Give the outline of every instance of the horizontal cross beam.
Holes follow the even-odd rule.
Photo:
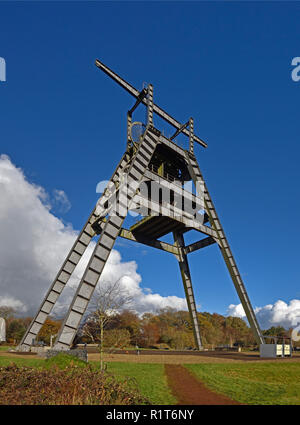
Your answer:
[[[149,239],[138,236],[134,236],[132,232],[128,229],[122,228],[120,231],[118,236],[123,238],[129,240],[153,247],[173,254],[178,255],[178,249],[176,246],[157,240],[149,240]],[[99,234],[102,232],[104,226],[106,221],[107,221],[105,217],[101,221],[97,222],[97,225],[95,229],[96,233]]]
[[[202,248],[206,247],[215,243],[216,243],[216,240],[212,237],[211,236],[189,245],[185,247],[185,254],[188,254]]]
[[[139,98],[140,92],[113,71],[100,61],[96,58],[95,65],[104,72],[115,81],[129,93],[134,97]],[[182,124],[175,119],[157,105],[153,103],[153,111],[163,119],[177,129],[182,128]],[[194,140],[201,145],[206,148],[207,146],[206,142],[199,138],[198,136],[194,135]],[[189,137],[190,135],[189,131],[186,128],[182,129],[182,133]],[[147,105],[147,101],[144,97],[141,101],[144,105]]]
[[[119,234],[119,237],[153,247],[173,254],[178,256],[179,252],[177,246],[164,242],[157,240],[151,240],[147,238],[140,236],[135,236],[129,229],[122,228]],[[217,242],[211,235],[201,240],[189,245],[184,247],[184,252],[186,255],[197,250],[211,245]],[[105,217],[99,222],[96,230],[98,234],[101,233],[102,230],[106,221]],[[190,230],[194,229],[190,227],[186,227],[183,231],[179,232],[182,234]]]
[[[122,228],[119,234],[120,237],[136,242],[144,244],[173,254],[178,255],[178,249],[176,246],[157,240],[150,240],[146,238],[138,237],[134,236],[132,232],[126,229]]]

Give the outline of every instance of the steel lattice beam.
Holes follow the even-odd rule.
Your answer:
[[[200,183],[204,188],[205,208],[209,218],[212,227],[217,234],[217,241],[227,267],[245,312],[247,318],[254,334],[256,340],[258,344],[264,344],[264,338],[258,323],[244,284],[231,250],[213,203],[208,191],[195,156],[190,153],[186,152],[187,163],[192,177],[195,184]]]
[[[200,249],[211,245],[217,242],[216,241],[213,237],[208,237],[201,240],[189,245],[185,247],[185,253],[188,254],[195,251]]]
[[[197,346],[198,350],[202,350],[202,344],[200,334],[200,330],[199,326],[196,306],[192,284],[191,275],[188,262],[187,256],[185,253],[185,247],[183,235],[178,232],[173,232],[174,242],[178,249],[179,253],[177,257],[180,269],[185,292],[188,307],[192,323],[195,341]]]
[[[117,74],[99,60],[98,59],[95,61],[95,65],[104,72],[115,81],[129,93],[134,97],[139,98],[140,92],[131,85]],[[157,114],[167,122],[177,129],[181,129],[183,125],[175,119],[156,104],[153,104],[153,112]],[[207,146],[206,142],[199,138],[198,136],[194,135],[194,140],[201,145],[206,148]],[[182,133],[189,137],[190,135],[189,131],[185,127],[182,131]],[[147,101],[144,97],[141,101],[143,104],[147,106]]]
[[[119,235],[120,237],[136,242],[165,251],[176,255],[178,254],[178,249],[176,246],[157,240],[149,240],[145,238],[141,237],[138,237],[134,236],[132,232],[126,229],[122,228],[122,229]]]

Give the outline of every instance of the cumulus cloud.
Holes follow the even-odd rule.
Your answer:
[[[281,326],[287,329],[295,326],[300,323],[300,300],[295,299],[287,303],[281,300],[279,300],[273,304],[269,304],[262,307],[258,307],[254,309],[257,318],[260,325],[262,329],[267,329],[273,326]],[[228,307],[227,315],[247,319],[243,308],[241,304],[236,305],[232,304]]]
[[[6,155],[0,155],[0,305],[8,305],[14,307],[20,312],[34,314],[74,241],[78,233],[71,225],[66,225],[52,213],[48,195],[43,188],[29,182],[26,178],[22,170],[16,167]],[[135,261],[123,262],[119,251],[113,250],[103,272],[102,279],[108,282],[113,282],[122,277],[122,283],[134,300],[133,307],[139,314],[148,311],[155,311],[163,307],[172,307],[176,309],[187,309],[186,300],[175,296],[164,297],[141,287],[141,277],[137,270],[137,265]],[[94,247],[92,242],[76,269],[73,276],[58,303],[57,311],[65,312]],[[64,204],[68,201],[64,191],[56,191],[57,199]]]
[[[19,300],[9,296],[0,296],[0,307],[8,307],[12,308],[16,311],[22,313],[28,312],[27,311],[27,307]]]
[[[120,285],[122,289],[126,291],[133,300],[132,308],[139,314],[146,312],[154,312],[159,309],[167,307],[172,307],[178,310],[186,310],[187,308],[186,300],[175,296],[168,296],[164,297],[157,293],[153,294],[150,288],[142,288],[140,285],[142,280],[141,276],[137,272],[137,263],[134,261],[123,263],[119,252],[113,249],[102,275],[101,280],[112,283],[120,279]]]
[[[66,212],[70,210],[71,206],[71,204],[65,192],[62,190],[55,189],[53,192],[53,194],[54,202],[59,212]]]

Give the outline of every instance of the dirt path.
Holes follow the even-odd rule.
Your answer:
[[[215,393],[207,388],[190,373],[187,369],[180,365],[166,364],[165,369],[168,383],[174,395],[177,399],[179,405],[237,405],[239,403],[230,399],[225,396]]]

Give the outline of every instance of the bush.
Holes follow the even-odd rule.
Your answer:
[[[113,405],[118,404],[122,405],[151,404],[148,400],[142,396],[135,390],[129,388],[127,382],[117,382],[111,374],[92,369],[88,364],[83,367],[80,360],[72,359],[68,366],[63,369],[58,368],[63,365],[68,359],[59,358],[59,365],[54,365],[54,360],[58,358],[47,359],[48,365],[52,363],[53,368],[41,368],[17,367],[14,363],[7,367],[0,368],[0,405]]]

